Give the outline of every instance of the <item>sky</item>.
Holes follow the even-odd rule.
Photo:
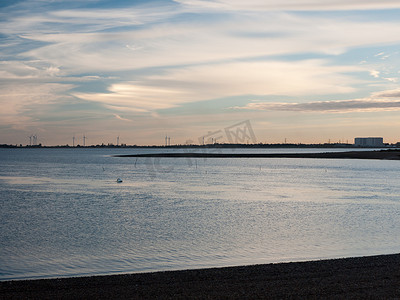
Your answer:
[[[62,145],[83,144],[83,136],[87,137],[86,145],[118,142],[133,145],[163,145],[167,134],[171,144],[201,143],[201,136],[215,136],[217,142],[230,142],[226,129],[239,124],[251,126],[253,134],[250,142],[265,143],[304,143],[353,142],[355,137],[379,136],[389,143],[400,142],[400,1],[396,0],[176,0],[153,1],[51,0],[2,0],[0,4],[0,144],[28,144],[33,134],[42,145]]]

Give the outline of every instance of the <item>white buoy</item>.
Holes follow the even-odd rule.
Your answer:
[[[117,183],[122,183],[123,182],[121,178],[118,178],[117,181]]]

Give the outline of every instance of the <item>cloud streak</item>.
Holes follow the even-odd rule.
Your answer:
[[[1,108],[0,113],[0,125],[15,128],[24,129],[38,124],[40,116],[44,116],[51,106],[57,103],[70,100],[65,94],[75,86],[71,84],[49,83],[43,83],[39,84],[32,82],[33,83],[16,84],[12,83],[0,84],[0,104]]]
[[[110,86],[107,93],[74,93],[74,96],[84,100],[97,102],[117,110],[129,110],[137,112],[147,112],[175,107],[185,103],[222,98],[231,96],[248,95],[283,95],[287,96],[310,95],[318,95],[334,93],[347,93],[355,91],[352,85],[357,82],[345,73],[358,72],[363,69],[356,67],[329,66],[325,60],[306,60],[297,62],[275,61],[253,62],[241,62],[205,65],[188,67],[184,69],[173,69],[161,75],[152,75],[145,77],[142,81],[117,83]]]
[[[338,0],[327,0],[323,1],[315,0],[251,0],[244,1],[238,0],[173,0],[189,7],[196,7],[205,9],[222,10],[235,10],[264,11],[321,11],[332,10],[336,11],[351,10],[370,10],[391,9],[400,8],[400,3],[395,0],[384,0],[380,1],[370,0],[352,0],[348,1]]]
[[[400,110],[400,90],[392,90],[390,91],[386,91],[373,94],[370,98],[346,100],[326,101],[321,101],[301,103],[282,103],[252,102],[243,107],[235,107],[235,109],[247,109],[251,110],[274,111],[301,112],[311,112],[334,113],[367,112],[365,111],[395,111]]]
[[[23,1],[21,4],[13,6],[8,12],[1,14],[3,21],[7,21],[5,26],[2,30],[10,34],[19,34],[26,31],[29,27],[29,32],[37,34],[56,34],[64,32],[77,33],[84,33],[104,31],[112,29],[124,28],[125,29],[145,24],[149,24],[170,18],[182,11],[173,6],[160,4],[156,6],[148,5],[140,5],[124,8],[109,8],[105,9],[95,8],[87,9],[78,7],[71,9],[66,9],[62,7],[50,7],[45,5],[52,3],[45,1],[41,2],[33,1]]]
[[[351,48],[400,42],[400,22],[372,22],[368,20],[354,20],[334,17],[326,18],[278,12],[273,13],[249,15],[234,12],[218,19],[202,20],[183,20],[172,22],[171,18],[184,11],[181,7],[174,5],[166,5],[160,8],[137,7],[103,10],[91,10],[83,9],[50,11],[46,13],[26,14],[10,12],[0,31],[6,35],[19,37],[14,42],[18,43],[34,42],[38,44],[20,54],[21,58],[38,59],[71,74],[78,74],[86,72],[121,71],[136,70],[146,68],[179,66],[183,68],[188,65],[281,55],[304,53],[340,54]]]

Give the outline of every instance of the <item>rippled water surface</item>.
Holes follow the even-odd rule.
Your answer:
[[[300,159],[271,158],[253,159],[124,158],[116,158],[111,155],[161,151],[153,149],[0,149],[0,280],[31,278],[92,275],[224,266],[391,253],[400,252],[400,161]],[[286,152],[290,150],[251,150],[242,149],[228,151],[257,152],[263,151]],[[123,178],[123,183],[115,182],[118,177]]]

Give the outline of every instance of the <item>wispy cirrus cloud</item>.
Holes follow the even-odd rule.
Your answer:
[[[20,36],[27,40],[43,43],[44,44],[24,52],[19,56],[39,59],[57,67],[62,66],[65,71],[76,74],[83,72],[120,71],[133,70],[146,68],[179,66],[183,68],[188,65],[281,55],[288,55],[305,53],[340,54],[351,48],[370,46],[378,44],[391,44],[400,42],[400,22],[383,22],[375,23],[359,21],[342,20],[338,21],[314,17],[302,17],[283,13],[269,16],[239,16],[205,23],[190,21],[183,21],[176,23],[160,23],[145,27],[114,32],[70,32],[63,30],[57,33],[29,32],[28,28],[20,31]]]
[[[28,128],[40,122],[39,118],[48,110],[50,106],[62,101],[68,101],[69,96],[64,95],[75,87],[71,84],[49,83],[43,83],[39,84],[35,82],[27,83],[22,84],[6,83],[0,85],[0,104],[1,108],[0,113],[0,125],[21,129]]]
[[[140,85],[140,83],[134,83],[129,82],[125,83],[112,84],[108,89],[109,93],[73,93],[74,96],[83,100],[102,104],[110,109],[120,111],[127,111],[139,113],[146,113],[153,110],[170,108],[177,104],[182,102],[180,91],[166,88],[161,88],[157,86],[148,86]]]
[[[368,19],[353,20],[335,17],[325,18],[314,16],[304,16],[283,12],[247,15],[237,12],[218,18],[171,20],[189,10],[176,3],[160,5],[134,5],[130,7],[103,9],[90,9],[78,8],[72,9],[58,8],[42,11],[27,12],[28,8],[12,10],[4,15],[0,32],[8,36],[15,36],[13,47],[24,44],[20,58],[37,59],[74,74],[89,72],[107,72],[133,70],[155,67],[185,66],[189,64],[198,64],[248,58],[306,53],[340,54],[351,48],[400,42],[400,23],[395,21],[379,22],[372,22]],[[266,5],[275,6],[275,1],[254,1]],[[222,1],[233,6],[248,2]],[[289,6],[298,3],[290,1],[279,1]],[[381,5],[394,5],[394,1],[383,1]],[[198,1],[199,5],[203,3],[220,3],[217,1]],[[330,1],[346,6],[348,2]],[[357,5],[362,5],[368,2],[357,1]],[[316,6],[319,1],[311,1]]]
[[[114,114],[115,118],[117,118],[119,120],[128,122],[132,122],[132,120],[130,119],[125,118],[117,114]]]
[[[165,20],[182,12],[175,6],[160,3],[156,6],[150,5],[135,5],[131,7],[113,8],[95,8],[73,7],[76,5],[68,5],[73,8],[68,9],[66,4],[55,6],[50,6],[53,2],[22,1],[21,3],[13,6],[7,11],[0,13],[4,26],[1,30],[9,34],[19,34],[27,31],[38,34],[56,34],[64,32],[75,33],[85,33],[119,29],[120,27],[125,29],[141,25],[147,25],[161,20]]]
[[[33,61],[0,61],[0,79],[16,79],[21,80],[25,79],[42,78],[49,78],[54,77],[60,75],[60,69],[56,67],[45,64],[37,60]]]
[[[361,10],[384,9],[389,9],[400,8],[400,3],[395,0],[384,0],[380,1],[370,0],[352,0],[348,1],[336,0],[327,0],[325,1],[311,0],[250,0],[246,1],[236,0],[174,0],[174,1],[193,7],[197,7],[218,10],[243,10],[258,11],[262,10],[273,11],[309,11],[340,10],[338,11],[347,10]]]
[[[287,96],[304,95],[318,95],[334,93],[347,93],[356,91],[352,86],[357,81],[344,73],[358,72],[363,69],[356,67],[330,66],[325,60],[306,60],[297,62],[277,61],[249,62],[240,62],[204,65],[188,67],[184,69],[173,69],[161,75],[151,75],[143,78],[143,81],[117,83],[110,86],[107,93],[74,93],[74,96],[84,100],[97,102],[117,110],[129,110],[139,112],[146,112],[174,107],[186,103],[232,96],[247,95],[283,95]]]

